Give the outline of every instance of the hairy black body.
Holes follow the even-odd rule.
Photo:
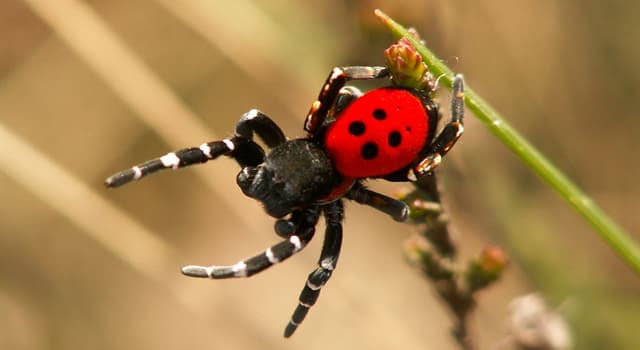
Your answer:
[[[287,141],[273,148],[267,155],[263,163],[255,167],[244,167],[237,177],[237,183],[245,195],[262,202],[267,213],[276,218],[281,218],[294,210],[312,205],[320,198],[324,198],[330,193],[332,188],[340,182],[341,177],[335,170],[330,160],[322,149],[315,143],[307,139],[297,139],[295,140]]]

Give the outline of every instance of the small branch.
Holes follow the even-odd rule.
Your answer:
[[[502,250],[496,247],[487,247],[475,258],[462,267],[456,261],[457,248],[449,230],[449,220],[443,208],[441,196],[435,175],[430,174],[419,179],[415,184],[416,189],[408,193],[402,193],[397,196],[410,206],[410,221],[414,224],[423,225],[422,233],[411,238],[405,243],[405,254],[412,263],[421,269],[455,317],[456,321],[452,334],[463,350],[475,350],[474,340],[469,329],[469,317],[476,305],[476,292],[480,291],[499,279],[508,264],[508,258]]]
[[[435,174],[431,171],[413,182],[416,189],[410,192],[398,194],[398,198],[404,201],[410,208],[410,222],[422,226],[421,235],[408,240],[405,246],[405,252],[408,258],[421,269],[455,317],[456,321],[452,334],[463,350],[471,350],[475,349],[473,337],[469,329],[469,317],[476,305],[476,292],[488,286],[499,278],[506,266],[508,260],[505,254],[498,248],[485,248],[478,258],[471,260],[466,266],[461,267],[457,261],[457,248],[449,229],[449,220],[443,208],[441,194]],[[385,50],[384,55],[394,85],[420,90],[430,96],[435,92],[435,78],[414,46],[406,38],[402,38]],[[411,32],[411,36],[419,40],[418,32]]]
[[[427,226],[422,235],[411,238],[405,245],[405,253],[412,263],[420,268],[433,285],[440,297],[447,305],[455,317],[456,323],[452,332],[454,337],[463,350],[471,350],[475,348],[473,338],[469,330],[469,317],[476,305],[476,293],[499,279],[508,264],[508,258],[502,250],[496,247],[487,247],[483,249],[479,256],[469,262],[465,268],[458,267],[450,260],[453,258],[440,256],[437,250],[428,241],[429,226]]]
[[[550,185],[588,222],[594,227],[599,234],[620,257],[640,276],[640,249],[629,235],[597,206],[592,200],[503,119],[490,105],[465,84],[465,102],[467,106],[491,131],[497,137],[536,173]],[[413,45],[420,54],[434,76],[438,77],[441,84],[449,88],[452,86],[453,72],[437,57],[430,51],[404,27],[393,20],[380,10],[376,10],[375,13],[397,38],[405,38]]]

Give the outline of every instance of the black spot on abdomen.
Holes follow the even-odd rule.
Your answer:
[[[376,158],[378,154],[378,146],[373,142],[368,142],[363,145],[361,149],[361,153],[362,157],[366,160],[371,160]]]
[[[373,114],[373,117],[378,120],[382,120],[386,119],[387,115],[386,111],[382,109],[375,109],[372,114]]]
[[[392,131],[388,136],[388,142],[389,146],[393,147],[397,147],[401,144],[402,140],[402,135],[397,131]]]
[[[348,129],[349,133],[355,136],[359,136],[365,133],[366,128],[364,123],[360,121],[354,121],[349,124],[349,125]]]

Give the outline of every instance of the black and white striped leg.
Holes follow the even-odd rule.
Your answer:
[[[313,102],[305,122],[304,129],[313,137],[324,121],[335,102],[346,82],[352,80],[362,80],[377,79],[387,77],[389,74],[387,67],[352,66],[354,67],[335,67],[330,74],[320,92],[317,100]]]
[[[187,276],[203,278],[220,279],[239,277],[248,277],[264,270],[290,257],[305,247],[307,243],[311,240],[315,232],[315,226],[319,218],[319,209],[316,207],[313,208],[294,212],[289,220],[295,228],[295,234],[291,234],[288,238],[268,248],[263,252],[253,257],[240,261],[234,265],[222,266],[204,266],[190,265],[182,268],[182,273]]]
[[[463,124],[464,106],[464,80],[462,74],[457,74],[454,79],[452,92],[451,109],[452,116],[450,121],[443,129],[433,142],[429,154],[415,166],[410,171],[408,176],[411,180],[415,180],[420,177],[436,168],[441,162],[443,157],[453,146],[462,134],[464,130]]]
[[[407,219],[409,212],[409,207],[403,202],[373,191],[366,189],[361,183],[355,183],[353,187],[345,194],[346,198],[353,200],[361,204],[367,205],[390,216],[397,221],[404,221]]]
[[[305,285],[299,297],[299,303],[294,312],[284,332],[284,337],[290,337],[305,318],[309,310],[316,302],[319,296],[321,288],[324,286],[331,276],[336,266],[340,252],[342,241],[342,229],[343,207],[343,203],[339,200],[323,206],[323,210],[326,220],[326,228],[323,246],[320,258],[318,263],[319,267],[309,275]]]
[[[254,132],[258,134],[268,147],[272,148],[285,142],[286,138],[284,134],[277,124],[266,115],[257,109],[253,109],[242,115],[235,129],[236,136],[241,136],[248,139],[252,139]]]
[[[215,159],[222,155],[226,155],[235,158],[241,166],[260,164],[264,159],[264,152],[261,147],[249,139],[241,137],[235,137],[217,141],[205,143],[198,147],[187,148],[168,153],[160,158],[155,159],[136,165],[129,169],[117,173],[109,177],[105,181],[105,186],[110,187],[118,187],[134,180],[138,180],[148,175],[164,169],[175,169],[184,167],[195,164],[202,163]]]
[[[254,131],[270,147],[274,147],[286,141],[286,137],[280,128],[266,115],[258,110],[253,109],[240,117],[235,129],[235,136],[224,140],[205,143],[196,148],[187,148],[167,154],[159,158],[151,160],[115,174],[106,179],[105,183],[106,187],[117,187],[163,169],[175,169],[215,159],[221,155],[226,155],[235,159],[241,167],[256,166],[264,161],[265,154],[263,149],[252,140]]]

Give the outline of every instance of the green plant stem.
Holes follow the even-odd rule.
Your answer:
[[[640,249],[629,235],[596,205],[593,201],[512,127],[486,102],[469,87],[465,85],[465,102],[467,107],[510,149],[536,173],[550,185],[588,222],[594,227],[599,234],[610,246],[636,273],[640,276]],[[407,29],[393,20],[381,11],[376,9],[375,13],[397,38],[406,37],[420,54],[434,76],[439,79],[439,83],[451,89],[454,74],[452,70],[448,67],[419,41],[411,35]]]

